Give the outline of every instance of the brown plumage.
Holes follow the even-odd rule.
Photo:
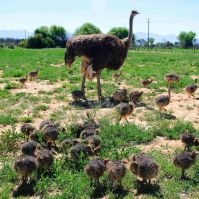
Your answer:
[[[145,80],[141,80],[143,81],[141,82],[144,87],[148,87],[153,81],[152,79],[143,79]]]
[[[86,114],[87,118],[84,123],[84,125],[83,123],[84,129],[90,129],[97,130],[98,127],[99,129],[99,124],[94,120],[94,116],[92,116],[88,111]]]
[[[118,105],[116,107],[117,112],[119,113],[120,117],[119,122],[122,118],[126,118],[125,119],[128,123],[127,117],[131,115],[134,110],[135,106],[133,102],[129,102],[131,103],[121,103]]]
[[[185,146],[185,151],[186,149],[188,150],[193,146],[197,146],[199,145],[199,141],[194,134],[193,134],[188,131],[184,132],[181,136],[181,140],[183,144],[184,142]]]
[[[77,138],[79,138],[81,133],[84,129],[84,125],[79,123],[75,123],[77,124],[73,124],[70,126],[70,130],[73,135]]]
[[[123,102],[121,101],[125,100],[125,98],[126,98],[128,93],[127,89],[122,89],[115,91],[112,96],[113,100],[117,102]]]
[[[106,169],[106,168],[105,164],[103,160],[98,158],[96,158],[92,160],[85,166],[84,170],[87,175],[89,178],[91,182],[91,184],[93,179],[98,181],[99,183],[99,179],[103,174]]]
[[[111,161],[113,160],[105,162],[106,164],[106,169],[108,173],[109,178],[111,181],[119,183],[121,186],[121,182],[122,180],[126,174],[126,168],[125,164],[121,161]]]
[[[97,151],[98,152],[100,148],[98,147],[94,148],[90,145],[82,144],[83,143],[79,143],[75,144],[75,145],[71,147],[70,152],[70,156],[72,160],[73,158],[73,160],[77,161],[82,158],[84,158],[88,156],[96,155]]]
[[[80,135],[81,140],[82,139],[86,139],[87,137],[92,136],[96,134],[96,131],[93,129],[86,129],[82,131]]]
[[[122,74],[122,71],[119,72],[121,73],[114,73],[112,76],[112,78],[116,80],[116,82],[117,82],[119,78]]]
[[[155,100],[155,104],[161,111],[162,109],[166,111],[167,110],[163,107],[167,107],[165,106],[169,105],[171,97],[170,89],[168,89],[168,95],[161,95],[156,97]]]
[[[127,55],[128,50],[131,45],[132,40],[133,28],[133,19],[135,15],[140,14],[136,11],[132,11],[129,22],[129,33],[128,38],[121,40],[115,36],[104,34],[82,35],[77,36],[72,38],[68,40],[66,45],[67,49],[65,55],[65,64],[70,67],[75,60],[75,56],[84,57],[91,61],[92,66],[92,70],[96,73],[97,81],[98,93],[98,97],[101,98],[102,96],[101,92],[100,75],[101,71],[105,68],[114,70],[118,70],[122,65]],[[82,89],[84,89],[85,80],[87,76],[83,75],[82,85]]]
[[[57,140],[59,132],[58,128],[56,126],[52,125],[50,125],[46,126],[43,130],[44,134],[44,138],[45,142],[52,141],[56,147],[55,139],[56,140]]]
[[[38,76],[38,67],[36,71],[33,71],[29,72],[29,76],[31,80],[36,80],[36,79]]]
[[[19,157],[18,156],[14,162],[14,163],[13,167],[15,171],[18,175],[22,176],[23,181],[27,181],[28,174],[29,175],[31,175],[37,168],[37,162],[35,158],[36,157],[28,156],[20,156]]]
[[[44,148],[40,146],[37,146],[35,154],[37,160],[38,166],[39,168],[47,170],[45,169],[48,169],[53,163],[54,158],[53,156],[53,152],[51,150]]]
[[[132,161],[130,165],[130,168],[134,175],[138,176],[143,179],[143,182],[147,182],[148,179],[149,183],[150,183],[152,178],[154,178],[158,175],[159,167],[153,160],[152,158],[147,156],[146,154],[142,153],[141,154],[133,156]]]
[[[28,142],[28,140],[30,135],[35,129],[33,126],[27,123],[23,124],[21,127],[21,131],[25,136]]]
[[[61,146],[60,144],[61,148],[61,150],[65,152],[69,150],[70,148],[76,144],[80,143],[81,141],[82,140],[74,139],[75,140],[71,139],[65,139],[61,142]]]
[[[138,102],[139,102],[143,94],[143,91],[132,91],[129,96],[129,101],[130,101],[136,104]]]
[[[174,165],[179,168],[182,169],[182,173],[181,178],[184,178],[185,176],[185,170],[189,168],[194,164],[196,160],[197,154],[196,152],[192,152],[184,151],[180,153],[175,156],[173,160]]]
[[[91,135],[85,138],[84,142],[88,145],[93,145],[91,146],[97,147],[101,144],[101,140],[100,136],[93,134],[95,135]]]
[[[35,154],[35,152],[38,145],[39,147],[39,143],[36,142],[32,140],[27,142],[22,143],[20,147],[23,154],[25,155],[34,156]]]
[[[195,81],[195,84],[191,85],[186,87],[185,90],[188,95],[188,97],[189,97],[193,96],[194,98],[194,95],[197,89],[198,89],[198,85],[196,85],[197,81],[197,78]]]
[[[79,90],[74,90],[76,91],[72,91],[71,94],[74,101],[78,101],[82,99],[86,100],[85,95],[85,93]]]
[[[30,133],[29,138],[31,140],[38,142],[39,140],[39,132],[36,130],[34,130],[34,131]]]
[[[19,80],[20,84],[21,82],[22,87],[26,88],[27,87],[25,83],[26,83],[28,79],[27,80],[27,76],[25,77],[21,77]]]
[[[39,128],[41,130],[42,130],[46,127],[49,126],[53,126],[57,128],[60,126],[60,123],[56,121],[55,122],[50,120],[45,120],[41,122]]]
[[[169,89],[171,84],[179,81],[180,79],[180,77],[178,75],[174,74],[167,74],[166,76],[165,74],[165,79],[167,82],[167,86]]]

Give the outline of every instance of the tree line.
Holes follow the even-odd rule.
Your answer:
[[[38,28],[34,31],[34,35],[28,38],[29,39],[19,40],[15,40],[15,44],[21,47],[30,48],[50,48],[61,47],[65,48],[66,42],[72,35],[69,34],[64,28],[65,27],[59,26],[54,25],[49,27],[45,26],[42,26]],[[184,32],[184,31],[179,33],[178,38],[179,42],[177,42],[173,43],[169,41],[165,42],[160,42],[155,44],[155,42],[154,38],[149,38],[149,40],[141,39],[137,39],[137,41],[134,34],[133,36],[132,43],[134,47],[163,48],[174,48],[172,47],[181,48],[191,48],[195,47],[199,48],[199,44],[197,42],[196,37],[196,33],[191,31],[189,32]],[[90,23],[85,23],[80,27],[76,29],[73,35],[78,35],[95,34],[102,33],[102,32],[99,28],[94,25]],[[113,27],[108,33],[108,34],[117,36],[118,38],[122,39],[127,37],[128,35],[128,29],[124,27]],[[2,43],[4,42],[5,44],[5,39],[2,41],[0,38],[0,47],[2,47]]]

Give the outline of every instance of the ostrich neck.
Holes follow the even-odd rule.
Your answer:
[[[171,94],[172,93],[168,92],[168,97],[170,101],[171,98]]]
[[[132,40],[133,30],[133,18],[135,17],[131,16],[129,22],[129,27],[128,40],[128,48],[130,48],[132,44]]]
[[[134,16],[131,15],[129,21],[129,30],[128,37],[124,39],[123,40],[124,43],[126,47],[126,51],[128,51],[131,46],[132,42],[133,28],[133,22]]]

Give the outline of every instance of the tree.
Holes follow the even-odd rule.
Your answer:
[[[50,32],[48,27],[46,26],[42,26],[38,28],[37,28],[34,33],[36,34],[34,35],[38,34],[42,35],[43,38],[45,38],[50,36]]]
[[[44,48],[45,46],[45,41],[42,34],[36,34],[35,36],[31,37],[27,40],[27,48]]]
[[[52,25],[50,28],[46,26],[42,26],[36,29],[35,32],[34,36],[29,38],[27,41],[27,43],[26,47],[29,48],[50,48],[58,46],[61,47],[65,47],[65,43],[67,38],[67,36],[66,32],[64,28],[60,26]],[[25,45],[25,42],[24,43]]]
[[[182,31],[184,32],[180,32],[178,38],[178,39],[180,43],[180,47],[185,48],[189,48],[193,47],[193,40],[195,39],[196,35],[196,33],[191,31],[190,32],[186,32]]]
[[[111,29],[108,33],[108,34],[117,36],[119,39],[123,39],[127,37],[128,37],[128,29],[124,27],[115,27]]]
[[[137,46],[144,47],[147,43],[148,42],[144,39],[139,39],[135,42],[139,45]]]
[[[156,45],[154,45],[155,39],[154,38],[149,38],[149,47],[152,48]]]
[[[108,33],[108,34],[117,36],[119,39],[123,39],[128,37],[128,29],[124,27],[115,27],[111,29]],[[133,34],[132,37],[132,46],[135,46],[135,34]]]
[[[45,47],[50,48],[52,48],[56,46],[55,41],[50,37],[48,37],[44,39],[44,43]]]
[[[94,25],[90,23],[86,23],[81,26],[82,27],[77,28],[74,34],[75,35],[83,35],[92,34],[96,34],[101,33],[101,30],[97,27]]]
[[[54,25],[50,27],[50,34],[52,38],[53,39],[56,46],[66,47],[65,46],[65,44],[67,37],[66,31],[63,27]]]

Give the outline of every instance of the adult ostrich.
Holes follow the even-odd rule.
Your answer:
[[[67,41],[66,46],[67,49],[65,53],[65,64],[70,67],[75,60],[76,56],[82,57],[82,61],[81,66],[86,72],[85,67],[89,72],[93,71],[97,79],[98,98],[101,99],[102,97],[101,87],[100,80],[100,74],[103,69],[106,68],[113,70],[118,70],[123,64],[128,52],[130,46],[132,42],[133,26],[133,20],[136,15],[139,14],[137,11],[132,11],[130,16],[129,23],[129,30],[128,37],[121,40],[117,37],[111,35],[103,34],[81,35],[74,37]],[[88,75],[85,71],[83,75],[81,90],[85,94],[85,82]]]

